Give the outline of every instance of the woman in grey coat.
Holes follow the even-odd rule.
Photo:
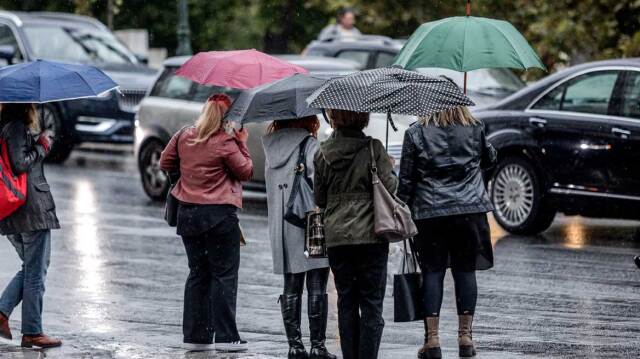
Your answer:
[[[50,348],[62,345],[61,341],[49,337],[43,333],[42,322],[43,298],[45,287],[45,280],[50,258],[51,229],[58,229],[59,225],[55,210],[55,205],[43,171],[43,161],[51,146],[52,140],[50,131],[40,131],[34,104],[3,104],[0,119],[1,136],[5,143],[11,169],[14,175],[27,174],[27,193],[26,202],[14,212],[0,220],[0,234],[7,236],[23,263],[22,268],[14,277],[4,290],[0,299],[0,337],[11,339],[12,335],[8,325],[8,319],[17,305],[22,301],[22,347]],[[7,169],[2,169],[2,175],[8,175]]]
[[[289,224],[284,218],[285,205],[290,196],[300,151],[303,145],[306,156],[306,173],[310,181],[313,181],[313,161],[317,146],[317,132],[319,128],[319,120],[314,116],[299,119],[274,121],[270,126],[268,134],[262,139],[266,157],[265,175],[267,191],[269,232],[275,273],[284,275],[284,291],[279,300],[281,307],[285,329],[289,345],[289,358],[337,358],[328,352],[325,346],[325,334],[327,322],[327,301],[326,288],[329,272],[327,259],[307,258],[304,253],[304,229]],[[305,278],[308,292],[308,312],[311,341],[311,350],[308,354],[303,345],[300,328],[302,295]]]

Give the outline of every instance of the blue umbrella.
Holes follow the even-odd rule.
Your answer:
[[[102,71],[92,66],[72,64],[42,60],[35,61],[9,66],[0,69],[0,103],[43,103],[84,98],[95,97],[118,87],[116,83]]]

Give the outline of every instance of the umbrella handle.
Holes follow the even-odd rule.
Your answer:
[[[399,131],[395,124],[392,118],[390,110],[388,113],[387,111],[387,119],[390,125],[394,131],[395,132]]]
[[[326,123],[330,125],[331,124],[327,116],[325,109],[322,109],[322,114],[324,119]]]

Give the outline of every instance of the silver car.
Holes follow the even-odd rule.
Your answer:
[[[155,200],[164,199],[169,185],[166,177],[159,167],[160,154],[174,133],[186,125],[193,123],[199,115],[206,100],[212,93],[225,93],[234,98],[239,92],[233,89],[199,85],[187,79],[175,75],[175,71],[190,57],[174,57],[165,61],[164,66],[148,94],[141,103],[135,122],[135,153],[143,187],[148,196]],[[281,57],[285,60],[305,68],[312,74],[346,74],[359,70],[359,65],[352,61],[319,57],[301,57],[294,54]],[[255,189],[264,189],[264,164],[265,158],[260,138],[266,133],[267,123],[253,123],[246,126],[250,133],[248,145],[254,164],[254,179],[246,185]],[[329,135],[328,126],[322,120],[321,139]]]

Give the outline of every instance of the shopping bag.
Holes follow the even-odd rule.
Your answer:
[[[393,289],[394,305],[394,322],[407,322],[424,319],[423,292],[422,274],[418,270],[418,259],[410,242],[411,252],[407,252],[407,241],[412,241],[412,239],[404,240],[404,255],[401,273],[394,275],[394,285]]]

